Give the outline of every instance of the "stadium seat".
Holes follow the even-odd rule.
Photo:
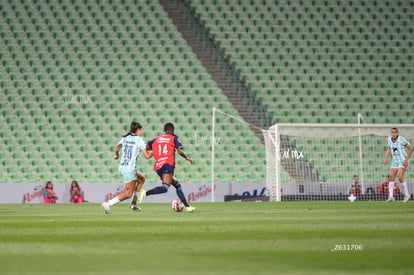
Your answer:
[[[99,5],[92,3],[77,3],[69,6],[66,2],[51,2],[44,5],[23,0],[21,5],[6,3],[2,7],[5,18],[4,28],[0,32],[2,39],[0,53],[11,57],[0,64],[6,73],[0,83],[3,94],[8,96],[7,101],[1,100],[2,114],[5,119],[0,130],[2,135],[18,137],[20,128],[15,123],[14,117],[19,118],[24,129],[37,131],[35,135],[30,134],[29,144],[22,146],[21,151],[27,153],[27,161],[32,162],[33,168],[30,173],[13,174],[13,162],[5,163],[7,175],[3,173],[0,182],[35,182],[50,179],[59,182],[66,182],[70,176],[89,182],[119,182],[119,177],[113,162],[107,159],[121,135],[125,133],[131,120],[136,118],[145,125],[145,139],[152,138],[161,132],[163,120],[171,120],[175,122],[180,135],[194,157],[198,159],[209,159],[209,146],[196,147],[193,143],[195,129],[210,127],[211,107],[217,106],[225,112],[233,113],[234,109],[202,66],[171,22],[168,16],[157,2],[140,3],[130,2],[123,4],[126,10],[137,11],[141,16],[133,19],[127,14],[113,13],[114,3]],[[198,182],[209,178],[209,169],[197,167],[194,176],[190,167],[183,166],[182,171],[191,181]],[[257,139],[249,129],[242,133],[248,141]],[[236,178],[237,171],[231,171],[221,179]],[[6,152],[12,151],[13,140],[5,144]],[[158,178],[149,172],[148,181],[158,182]],[[148,171],[152,170],[150,162],[143,164]],[[33,6],[36,12],[30,12],[30,18],[26,16]],[[229,125],[229,131],[236,129],[235,125]],[[55,18],[66,17],[66,22]],[[218,154],[218,159],[227,157]],[[217,174],[226,172],[218,169]],[[50,16],[50,10],[56,11]]]
[[[375,45],[366,44],[366,40],[360,40],[355,34],[352,26],[358,25],[358,21],[351,21],[348,26],[344,21],[341,28],[337,28],[337,32],[333,34],[328,31],[333,25],[334,20],[330,20],[331,15],[329,11],[336,4],[327,2],[325,6],[308,6],[309,12],[292,15],[286,11],[280,11],[274,8],[266,9],[266,2],[254,3],[247,1],[241,1],[242,5],[259,10],[265,10],[268,18],[285,18],[294,17],[292,21],[278,19],[278,25],[285,25],[280,28],[287,40],[280,40],[281,35],[276,33],[277,40],[275,41],[270,38],[261,39],[261,43],[275,44],[275,51],[284,51],[278,55],[278,60],[296,61],[296,55],[285,51],[290,49],[285,47],[291,43],[295,48],[299,48],[299,52],[310,52],[306,59],[308,64],[315,64],[311,66],[322,66],[326,68],[328,63],[322,60],[323,56],[314,53],[324,49],[320,47],[314,48],[308,44],[309,39],[298,39],[290,34],[295,33],[305,38],[310,33],[314,33],[313,40],[317,43],[326,37],[330,40],[339,37],[351,54],[340,55],[342,50],[336,42],[325,46],[326,50],[336,54],[331,56],[336,60],[350,60],[348,67],[342,66],[343,70],[349,70],[348,75],[355,79],[359,79],[362,72],[355,73],[356,62],[365,59],[369,60],[370,48]],[[214,33],[238,33],[238,42],[225,35],[219,35],[217,39],[223,47],[239,54],[231,54],[232,62],[253,68],[260,62],[257,57],[247,61],[248,52],[253,51],[252,47],[245,49],[240,45],[254,45],[256,38],[252,36],[250,30],[258,26],[257,22],[261,22],[261,14],[247,13],[243,10],[225,10],[225,20],[205,20],[207,26]],[[253,81],[247,74],[246,77],[259,97],[263,97],[268,102],[282,102],[286,100],[281,94],[281,89],[268,93],[262,89],[263,85],[261,81]],[[201,18],[221,17],[222,13],[216,8],[205,9],[206,6],[211,5],[204,2],[190,1]],[[345,80],[339,69],[332,76],[320,71],[313,78],[318,77],[324,81],[335,79],[341,83]],[[368,81],[354,83],[356,87],[365,88],[369,91],[377,81],[373,79],[372,75],[369,71],[364,76]],[[299,86],[306,83],[300,69],[294,66],[303,66],[296,62],[282,62],[281,65],[288,65],[292,70],[303,82],[298,82]],[[281,122],[287,122],[293,119],[288,116],[278,116],[277,106],[269,105],[269,111],[276,115]],[[242,27],[236,32],[232,31],[233,26],[227,22],[239,21],[243,18],[241,25],[250,26],[249,31]],[[319,27],[320,31],[316,31],[311,24],[320,24],[319,18],[321,14],[328,18],[326,26]],[[387,22],[382,20],[382,16],[378,16],[371,21],[371,25],[377,23],[379,29],[387,27]],[[274,33],[274,24],[260,24],[260,32],[264,33],[269,32]],[[285,82],[290,80],[288,78],[278,77],[274,81],[283,83],[278,84],[293,90],[295,86]],[[397,24],[404,26],[407,21],[403,15],[398,23],[394,21],[390,22],[399,31],[407,30]],[[400,60],[401,53],[395,53],[382,57],[387,60]],[[337,120],[350,121],[355,118],[351,117],[352,113],[343,112],[344,115]],[[401,83],[401,79],[407,79],[406,75],[402,75],[399,79],[395,77],[392,81],[397,85]],[[371,31],[368,26],[364,26],[359,29],[363,34]],[[218,0],[213,7],[226,5],[224,0]],[[337,84],[329,82],[319,84],[332,88]],[[359,99],[359,94],[352,91],[350,95],[351,98]],[[346,17],[350,11],[343,9],[338,12]],[[330,120],[319,117],[315,117],[313,122]],[[366,17],[361,9],[357,10],[367,18],[372,11],[368,9]],[[401,51],[407,58],[407,52]],[[293,111],[292,117],[298,116]],[[376,108],[382,109],[381,104]],[[383,43],[390,43],[385,39]],[[408,59],[412,58],[410,54],[408,54]],[[278,100],[271,100],[272,96]],[[271,68],[279,70],[276,63],[276,68]],[[310,26],[304,28],[298,26]],[[242,68],[242,72],[248,72]],[[259,34],[254,32],[254,36]]]
[[[0,46],[2,77],[0,84],[3,94],[9,97],[0,101],[3,118],[1,136],[20,136],[13,117],[19,118],[23,128],[39,131],[39,137],[31,137],[33,144],[49,144],[48,148],[34,146],[36,151],[49,152],[56,158],[61,153],[67,158],[71,146],[83,154],[70,156],[74,162],[104,156],[124,131],[132,117],[147,125],[146,136],[155,136],[160,130],[162,120],[171,119],[186,127],[178,127],[188,142],[193,141],[194,129],[209,123],[213,106],[232,114],[234,108],[206,72],[158,2],[148,2],[138,4],[134,1],[122,4],[125,10],[137,12],[140,16],[132,17],[127,13],[113,13],[115,2],[106,4],[53,2],[42,4],[23,0],[17,4],[8,0],[2,7],[3,21]],[[240,0],[237,8],[227,0],[193,1],[189,2],[243,75],[254,92],[274,117],[281,122],[329,123],[334,122],[353,123],[360,111],[368,122],[412,123],[414,119],[409,111],[413,106],[412,94],[405,105],[398,104],[413,85],[413,71],[408,64],[413,57],[411,38],[413,31],[409,6],[391,2],[377,3],[375,7],[355,3],[339,9],[337,2],[325,2],[319,6],[306,1],[289,5],[279,2]],[[35,163],[33,171],[43,172],[2,177],[0,181],[36,181],[43,176],[65,181],[59,172]],[[108,172],[112,163],[90,164],[95,174],[85,175],[77,167],[72,174],[80,176],[91,182],[98,181],[116,182],[117,174],[108,174],[95,168],[102,164]],[[243,155],[241,166],[254,165],[252,169],[264,178],[263,160],[256,163]],[[58,143],[57,133],[60,128],[66,129],[67,144],[62,148],[51,145]],[[237,178],[237,170],[220,170],[222,181]],[[190,180],[199,181],[209,177],[208,169],[202,169]],[[196,148],[200,158],[210,158],[207,148]],[[95,136],[103,137],[98,141],[103,147],[78,147],[97,142]],[[249,141],[257,139],[249,129],[242,136]],[[170,106],[174,110],[161,111],[168,102],[175,102]],[[74,98],[73,102],[65,101],[65,91]],[[230,124],[228,131],[238,133],[236,125]],[[80,101],[87,95],[93,100],[88,104]],[[240,143],[229,134],[229,144]],[[354,18],[359,16],[366,19],[367,25]],[[408,111],[401,113],[394,111],[402,108]],[[85,157],[87,150],[94,152]],[[8,143],[6,151],[13,149]],[[348,21],[337,18],[353,18]],[[398,39],[390,34],[398,34]],[[227,159],[225,155],[217,158]]]

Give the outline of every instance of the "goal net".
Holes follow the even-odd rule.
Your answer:
[[[387,164],[383,163],[388,138],[392,127],[398,127],[400,135],[406,138],[409,143],[414,142],[414,125],[410,124],[391,125],[357,124],[277,124],[263,131],[266,149],[266,191],[271,201],[332,200],[385,200],[388,195],[388,188],[387,179],[391,161],[391,156]],[[410,169],[410,163],[404,178],[411,194],[414,190],[413,185],[414,174]],[[394,192],[396,200],[403,196],[402,187],[397,178]]]

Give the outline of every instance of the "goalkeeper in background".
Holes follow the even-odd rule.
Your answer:
[[[390,152],[392,155],[392,160],[389,177],[389,196],[386,202],[390,202],[395,201],[393,194],[394,187],[395,181],[395,177],[398,173],[398,178],[404,190],[403,190],[405,195],[403,201],[406,202],[410,200],[410,195],[408,189],[407,184],[404,180],[404,175],[405,171],[408,166],[408,161],[413,151],[413,148],[404,137],[400,136],[397,128],[391,128],[391,135],[388,139],[388,147],[385,154],[384,164],[387,164],[388,159]]]

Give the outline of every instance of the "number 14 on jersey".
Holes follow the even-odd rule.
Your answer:
[[[158,144],[158,151],[159,155],[168,155],[168,148],[167,144],[161,145],[162,144]]]

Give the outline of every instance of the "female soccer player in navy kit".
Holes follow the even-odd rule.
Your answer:
[[[144,196],[166,193],[171,185],[175,186],[177,195],[186,207],[186,212],[193,212],[196,208],[189,205],[182,190],[181,185],[174,176],[175,162],[175,151],[193,165],[193,161],[183,152],[183,146],[179,140],[178,136],[174,135],[174,126],[171,122],[164,125],[164,134],[157,137],[148,143],[148,147],[151,148],[155,160],[154,169],[160,177],[162,181],[162,185],[154,188],[146,192]]]
[[[152,153],[147,152],[145,143],[141,137],[142,133],[142,126],[137,122],[132,122],[130,126],[130,131],[122,137],[122,138],[118,143],[115,149],[115,154],[114,158],[115,160],[119,158],[119,152],[122,147],[122,155],[119,166],[119,171],[124,178],[125,188],[125,192],[106,202],[102,203],[102,206],[106,214],[110,214],[110,206],[111,206],[131,197],[132,197],[134,191],[139,192],[145,180],[144,176],[136,170],[136,161],[141,152],[143,153],[145,158],[148,159],[152,157]],[[130,205],[133,210],[140,209],[135,205]],[[144,190],[140,195],[141,199],[144,194]]]

